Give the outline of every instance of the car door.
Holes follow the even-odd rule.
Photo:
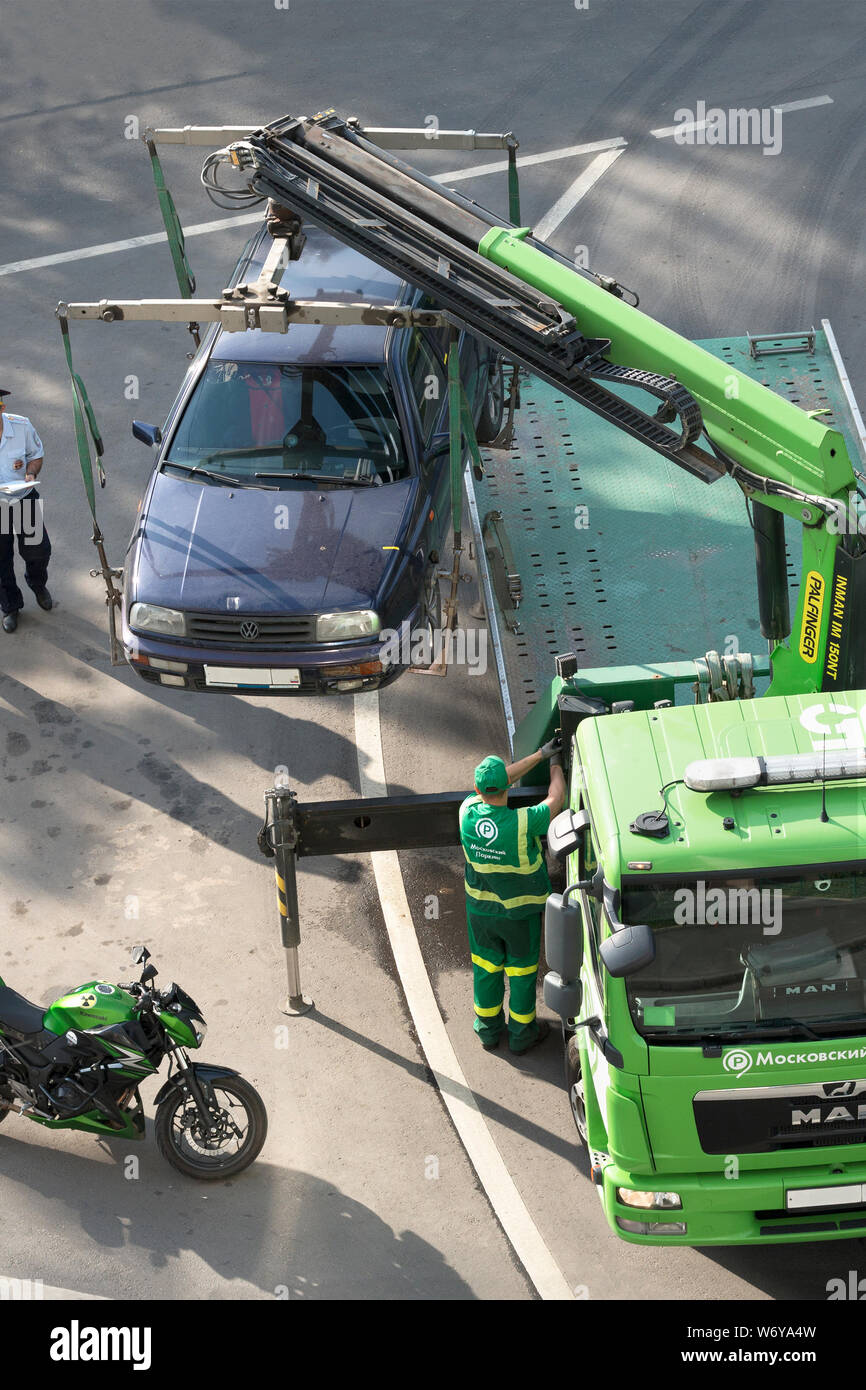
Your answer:
[[[447,378],[446,361],[448,329],[432,330],[412,329],[407,332],[405,367],[417,435],[420,473],[425,496],[423,514],[425,559],[431,550],[438,550],[450,524],[450,481],[448,435]]]

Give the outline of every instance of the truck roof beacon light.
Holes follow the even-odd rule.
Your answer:
[[[802,783],[865,779],[866,775],[866,748],[854,748],[831,752],[768,756],[739,757],[694,761],[687,766],[684,776],[685,786],[693,791],[706,792],[743,790],[760,786],[781,786]]]

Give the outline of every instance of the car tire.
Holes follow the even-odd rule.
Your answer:
[[[505,390],[503,369],[501,357],[497,356],[490,366],[483,404],[476,429],[476,437],[480,444],[491,444],[501,431],[505,412]]]
[[[428,563],[423,592],[421,598],[419,628],[429,634],[429,649],[432,661],[421,663],[426,666],[434,663],[437,657],[436,638],[442,627],[442,597],[437,564]]]

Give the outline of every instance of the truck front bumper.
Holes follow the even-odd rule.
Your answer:
[[[735,1154],[722,1159],[722,1170],[714,1174],[651,1174],[628,1172],[610,1160],[604,1161],[599,1191],[608,1222],[618,1237],[635,1244],[696,1246],[783,1243],[866,1237],[866,1160],[828,1164],[797,1164],[792,1167],[742,1171]],[[617,1197],[617,1189],[675,1192],[681,1198],[682,1208],[644,1209],[625,1204]],[[831,1195],[839,1204],[822,1205]],[[788,1206],[792,1193],[794,1201],[805,1205]]]

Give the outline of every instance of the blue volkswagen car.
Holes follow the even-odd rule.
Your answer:
[[[446,368],[447,329],[293,326],[287,334],[209,330],[162,429],[135,421],[132,432],[158,450],[129,545],[125,564],[122,636],[126,657],[144,680],[196,691],[218,690],[267,695],[342,692],[385,686],[405,668],[388,660],[385,636],[441,626],[438,564],[450,530],[450,504]],[[306,227],[307,243],[282,280],[295,298],[432,305],[414,290],[317,228]],[[459,346],[462,378],[480,441],[490,442],[500,430],[504,403],[501,364],[493,350],[464,333]],[[256,278],[272,242],[264,226],[248,243],[231,284]]]

